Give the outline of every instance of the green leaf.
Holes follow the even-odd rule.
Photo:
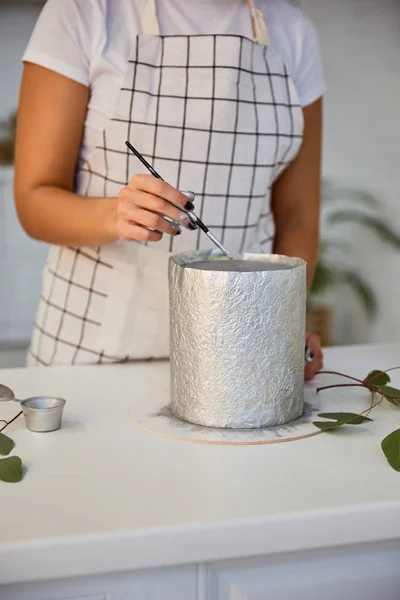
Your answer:
[[[363,381],[368,384],[372,387],[379,386],[383,386],[390,382],[390,378],[388,374],[382,371],[378,370],[372,370]]]
[[[392,468],[399,472],[400,472],[400,429],[394,431],[390,434],[382,441],[381,445],[383,452]]]
[[[5,482],[14,483],[21,481],[23,476],[22,467],[22,463],[20,458],[16,456],[13,456],[8,458],[0,460],[0,480]]]
[[[15,445],[12,439],[1,433],[0,434],[0,455],[5,456],[7,456],[11,451],[14,447]]]
[[[315,270],[314,276],[310,292],[310,296],[316,296],[321,295],[335,285],[335,274],[334,269],[330,268],[320,257],[316,265]]]
[[[377,216],[363,213],[358,211],[344,209],[328,216],[327,221],[332,224],[337,223],[346,223],[353,222],[371,230],[378,237],[385,243],[391,246],[395,249],[400,249],[400,235],[392,229],[384,220]]]
[[[333,413],[321,413],[317,416],[323,418],[335,420],[341,422],[355,424],[361,424],[365,421],[372,421],[372,419],[359,414],[343,412],[337,412]]]
[[[358,297],[361,302],[363,303],[365,311],[371,316],[377,313],[377,301],[376,296],[370,285],[365,280],[361,278],[357,272],[345,269],[337,269],[336,274],[338,280],[349,286]]]
[[[376,390],[377,392],[382,394],[385,398],[387,400],[394,405],[398,407],[400,407],[400,390],[387,385],[384,385],[380,386],[376,386]]]
[[[328,421],[324,422],[320,421],[316,421],[312,424],[321,430],[324,431],[332,430],[337,428],[345,424],[344,422],[332,421]]]
[[[340,427],[344,425],[358,425],[363,423],[366,421],[372,421],[372,419],[359,414],[343,412],[337,412],[335,413],[324,413],[318,414],[318,417],[327,419],[331,419],[331,421],[321,422],[320,421],[312,423],[317,427],[322,430],[329,430],[334,429]]]
[[[322,196],[324,204],[331,202],[344,201],[349,205],[356,203],[374,208],[379,208],[380,204],[378,198],[372,194],[363,190],[351,188],[347,188],[339,185],[324,177],[322,180]]]
[[[310,291],[310,297],[320,296],[339,284],[344,284],[351,288],[353,292],[357,295],[368,315],[373,316],[377,311],[377,298],[371,286],[355,271],[335,266],[330,264],[320,255],[316,264],[314,276]]]

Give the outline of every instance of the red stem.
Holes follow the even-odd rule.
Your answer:
[[[396,367],[393,367],[388,369],[383,372],[386,373],[387,373],[391,371],[398,370],[400,369],[400,366]]]
[[[0,429],[0,433],[1,432],[12,423],[21,415],[23,414],[23,411],[22,411],[16,415],[13,419],[5,423],[7,424]],[[4,420],[3,422],[5,422]]]
[[[381,404],[384,398],[390,398],[400,409],[400,403],[396,396],[391,396],[387,394],[383,394],[369,385],[364,381],[355,378],[338,372],[332,371],[320,371],[319,374],[328,374],[335,375],[349,379],[358,382],[354,384],[338,384],[326,386],[317,389],[317,393],[323,390],[335,388],[350,387],[364,387],[371,392],[371,405],[366,409],[359,414],[363,416],[366,412],[368,416],[372,410],[377,406]],[[374,396],[376,393],[382,396],[378,402],[374,402]],[[383,371],[386,373],[390,371],[400,369],[400,367],[396,367]],[[322,433],[323,431],[319,432]]]
[[[382,401],[383,398],[381,398],[381,400],[375,403],[372,403],[370,407],[369,408],[365,410],[358,414],[364,415],[362,414],[366,413],[369,414],[372,410],[374,408],[379,405]]]
[[[392,396],[388,394],[383,394],[369,384],[372,380],[373,382],[373,378],[367,382],[358,379],[348,375],[334,371],[321,371],[317,374],[327,374],[334,375],[346,378],[357,382],[357,384],[334,384],[327,386],[322,387],[316,389],[317,393],[324,390],[336,388],[347,387],[364,387],[372,393],[377,393],[382,395],[382,397],[390,398],[396,406],[400,408],[400,404],[399,400],[397,396]],[[400,367],[395,367],[383,372],[387,373],[386,372],[399,369]]]
[[[321,391],[334,388],[351,387],[366,387],[365,385],[357,383],[353,383],[355,384],[337,384],[321,387],[316,390],[318,394]]]
[[[334,371],[320,371],[320,372],[316,374],[323,374],[321,375],[328,374],[334,375],[342,377],[355,381],[364,386],[365,386],[365,382],[363,381],[348,375],[344,374]]]

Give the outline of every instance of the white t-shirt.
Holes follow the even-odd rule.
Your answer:
[[[48,0],[42,11],[23,57],[24,61],[35,63],[90,87],[91,95],[87,113],[80,159],[84,159],[98,143],[103,130],[109,120],[114,114],[131,49],[133,36],[142,33],[141,14],[145,0]],[[263,14],[269,31],[271,42],[280,54],[295,84],[302,107],[310,104],[323,95],[325,88],[318,38],[315,28],[302,12],[284,0],[256,0],[256,4]],[[245,0],[156,0],[156,7],[161,35],[188,34],[237,34],[253,38],[249,9]]]

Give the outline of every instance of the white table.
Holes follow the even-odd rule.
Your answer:
[[[323,434],[303,441],[265,446],[216,446],[187,443],[160,437],[135,427],[130,410],[137,396],[154,392],[154,382],[167,373],[168,363],[117,366],[0,370],[0,381],[13,388],[19,397],[49,393],[67,398],[63,429],[50,435],[27,432],[21,419],[7,430],[28,470],[21,484],[0,484],[0,600],[282,600],[286,599],[329,600],[398,600],[400,595],[400,474],[390,468],[380,450],[380,440],[400,425],[400,410],[393,407],[378,409],[373,422],[347,433]],[[400,344],[337,348],[326,352],[326,367],[362,377],[373,368],[387,368],[400,364]],[[340,410],[353,408],[352,393],[360,398],[359,390],[329,392]],[[10,416],[16,407],[2,404],[0,410]],[[392,383],[400,387],[400,372],[393,372]]]

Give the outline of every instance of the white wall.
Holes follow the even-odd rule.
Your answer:
[[[40,291],[41,273],[47,251],[46,246],[32,241],[24,233],[20,227],[14,209],[12,185],[12,170],[8,168],[0,168],[0,346],[5,343],[18,344],[25,344],[29,339]],[[0,120],[7,118],[15,111],[17,106],[21,73],[21,58],[40,10],[41,4],[20,4],[6,3],[2,0],[0,4]]]
[[[328,85],[326,101],[324,171],[343,184],[358,186],[376,193],[382,200],[383,206],[393,225],[400,229],[400,0],[297,0],[298,4],[310,15],[319,29]],[[338,331],[340,341],[370,340],[383,341],[400,339],[400,313],[398,309],[400,286],[400,256],[386,250],[370,236],[362,235],[353,228],[349,232],[359,246],[357,254],[361,272],[370,278],[379,296],[382,311],[375,324],[371,327],[361,318],[349,296],[341,294],[337,300],[340,319]],[[0,2],[0,79],[1,83],[0,104],[0,119],[8,116],[16,108],[21,70],[20,59],[40,9],[40,4],[14,5]],[[43,253],[29,250],[34,247],[22,236],[18,236],[19,243],[27,260],[37,260],[28,267],[38,281]],[[38,284],[32,283],[31,288],[25,290],[25,319],[30,305],[32,315],[37,296]],[[1,288],[12,281],[16,291],[19,285],[5,268],[4,253],[0,263]],[[7,193],[6,203],[12,202],[11,194]],[[6,318],[3,310],[2,321]]]
[[[313,20],[319,30],[328,86],[326,98],[325,127],[324,172],[343,184],[370,190],[382,200],[383,210],[392,226],[400,231],[400,0],[301,0],[300,5]],[[347,333],[353,339],[379,341],[400,340],[400,254],[389,251],[372,237],[353,227],[345,230],[358,244],[357,254],[361,273],[369,278],[378,294],[381,308],[379,317],[373,326],[360,331],[360,325],[367,325],[353,313],[354,306],[346,295],[339,298],[340,312],[353,315],[345,321]],[[346,341],[346,336],[342,326],[342,339]]]
[[[11,168],[0,168],[0,345],[25,345],[30,337],[40,293],[42,270],[47,253],[47,246],[34,241],[26,236],[19,224],[14,208],[12,179],[13,173]]]
[[[15,4],[12,1],[8,3],[0,2],[0,47],[1,53],[0,70],[1,82],[0,105],[0,119],[7,117],[16,109],[18,97],[21,73],[21,58],[43,3]]]

